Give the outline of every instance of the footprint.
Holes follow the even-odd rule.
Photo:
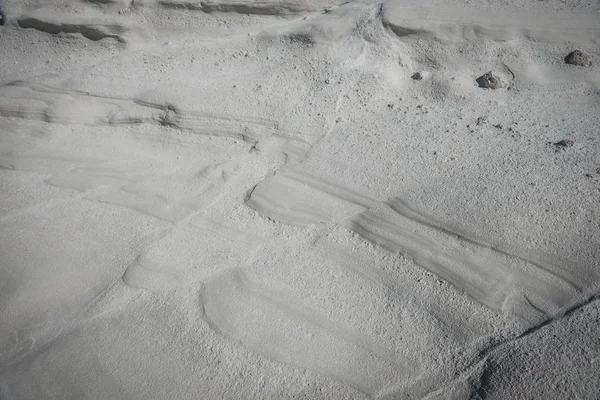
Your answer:
[[[243,266],[260,243],[260,238],[252,234],[234,230],[206,217],[194,216],[189,223],[175,228],[165,236],[154,243],[146,250],[140,254],[123,275],[123,282],[133,287],[156,291],[166,291],[178,287],[192,284],[225,269]]]
[[[408,366],[402,366],[387,358],[384,351],[377,349],[375,345],[309,310],[257,284],[250,282],[241,269],[231,269],[205,280],[201,298],[206,320],[213,329],[256,353],[275,361],[324,374],[355,388],[370,396],[374,396],[382,390],[400,380],[409,379],[412,371]]]
[[[251,208],[263,215],[276,220],[293,225],[304,226],[324,222],[337,222],[362,212],[374,202],[366,197],[336,185],[308,175],[291,171],[287,171],[276,175],[258,184],[245,204]]]

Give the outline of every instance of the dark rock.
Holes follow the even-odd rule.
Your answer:
[[[476,124],[479,126],[484,125],[488,123],[488,121],[487,117],[483,116],[484,117],[478,117],[476,121]]]
[[[548,143],[555,147],[555,152],[557,152],[567,149],[565,148],[571,147],[574,145],[574,141],[568,139],[564,139],[554,143],[550,142]]]
[[[591,56],[585,53],[580,50],[575,50],[569,54],[564,58],[565,63],[578,66],[591,66],[592,64]]]
[[[423,75],[422,77],[421,73],[417,72],[415,73],[410,77],[414,80],[419,80],[419,81],[423,79]]]
[[[482,88],[491,89],[496,89],[505,88],[509,86],[505,79],[501,76],[494,73],[490,71],[476,79],[477,84]]]

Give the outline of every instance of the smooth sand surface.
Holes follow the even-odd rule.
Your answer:
[[[333,2],[329,0],[56,0],[0,1],[7,23],[0,28],[0,399],[596,399],[600,392],[600,6],[596,0],[406,0]]]

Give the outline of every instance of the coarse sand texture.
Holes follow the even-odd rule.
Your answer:
[[[598,399],[600,392],[600,68],[600,3],[595,0],[402,0],[337,2],[325,0],[0,0],[0,400],[326,399]]]

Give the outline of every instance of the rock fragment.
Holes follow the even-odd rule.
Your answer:
[[[6,17],[4,0],[0,0],[0,26],[1,26],[5,25],[6,21]]]
[[[508,87],[508,83],[504,77],[491,71],[490,71],[476,79],[477,84],[482,88],[491,89],[497,89],[504,88]]]
[[[587,54],[582,51],[577,49],[573,51],[566,56],[564,60],[566,64],[574,65],[579,66],[591,66],[592,64],[591,56]]]
[[[555,152],[565,151],[568,147],[572,147],[574,145],[574,141],[568,139],[564,139],[556,142],[547,142],[555,147]]]

